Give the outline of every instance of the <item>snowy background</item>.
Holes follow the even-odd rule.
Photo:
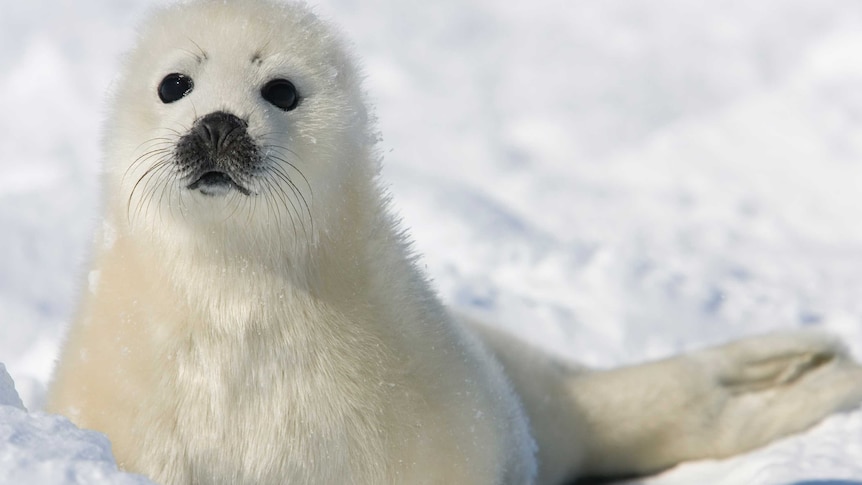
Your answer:
[[[321,0],[318,11],[341,26],[365,64],[369,96],[377,106],[389,181],[398,208],[445,302],[495,322],[548,348],[603,368],[657,358],[742,336],[778,329],[817,327],[838,333],[862,359],[862,2],[855,0],[601,0],[463,1]],[[53,362],[84,273],[90,233],[97,220],[100,121],[120,53],[128,47],[147,2],[128,0],[0,0],[0,354],[30,415],[22,410],[5,372],[0,371],[0,483],[143,483],[142,479],[115,473],[107,441],[98,434],[78,430],[60,418],[39,413]],[[690,484],[763,485],[862,484],[862,411],[831,418],[811,431],[730,461],[691,463],[637,483],[653,485]]]

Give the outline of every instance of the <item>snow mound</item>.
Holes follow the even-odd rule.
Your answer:
[[[0,363],[0,406],[9,406],[24,410],[23,404],[15,389],[14,382],[8,373],[4,364]]]
[[[152,483],[144,477],[120,472],[112,455],[110,443],[104,435],[93,431],[81,430],[64,417],[39,413],[30,414],[24,408],[14,386],[14,382],[7,372],[4,365],[0,362],[0,484],[74,485],[79,484],[95,485],[102,484],[129,485],[143,485]]]

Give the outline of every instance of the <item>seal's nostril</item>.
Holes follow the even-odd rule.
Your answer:
[[[216,150],[221,148],[231,133],[238,129],[244,130],[247,126],[247,122],[236,116],[230,113],[219,111],[208,114],[197,121],[196,125],[204,142],[208,144],[211,149]]]

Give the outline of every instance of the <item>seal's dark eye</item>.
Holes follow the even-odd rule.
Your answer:
[[[194,88],[193,80],[189,77],[183,74],[177,73],[173,73],[167,75],[161,82],[158,88],[158,95],[162,102],[166,104],[175,102],[189,94]]]
[[[265,84],[261,90],[261,94],[264,99],[275,106],[285,111],[293,110],[299,104],[299,96],[295,86],[290,81],[283,79],[274,79]]]

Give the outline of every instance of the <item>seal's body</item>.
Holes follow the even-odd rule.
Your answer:
[[[49,399],[49,408],[110,436],[119,465],[165,484],[554,484],[576,476],[645,473],[691,458],[727,456],[806,427],[832,412],[862,400],[862,373],[830,339],[803,333],[763,337],[639,367],[594,373],[547,356],[490,328],[453,319],[435,298],[391,216],[377,178],[376,137],[364,104],[357,73],[338,37],[301,5],[281,5],[262,0],[196,1],[158,11],[147,23],[119,81],[106,136],[105,221],[97,239],[90,285],[63,351]]]

